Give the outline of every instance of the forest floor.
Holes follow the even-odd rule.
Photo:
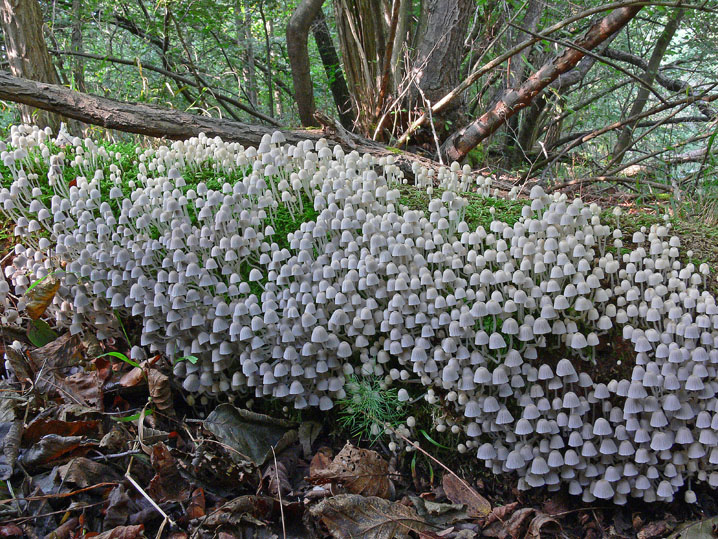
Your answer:
[[[81,336],[59,335],[46,324],[22,318],[16,328],[3,327],[0,346],[17,378],[5,374],[0,381],[0,537],[108,538],[161,537],[408,537],[445,538],[498,537],[640,537],[712,537],[718,523],[718,497],[712,489],[696,484],[697,503],[648,504],[630,499],[625,507],[603,502],[584,503],[562,491],[552,493],[543,488],[519,493],[515,477],[494,477],[473,454],[456,452],[457,437],[432,431],[431,420],[437,409],[421,402],[398,411],[397,424],[405,424],[410,414],[415,422],[411,451],[396,450],[388,437],[372,437],[361,418],[362,402],[353,408],[351,399],[327,413],[315,411],[299,413],[271,400],[239,399],[223,403],[190,398],[171,377],[172,365],[161,355],[137,364],[127,358],[130,343],[137,341],[136,323],[125,320],[125,337],[100,343],[89,333]],[[718,268],[718,228],[711,216],[689,219],[677,214],[669,217],[692,260]],[[493,216],[511,223],[520,217],[522,203],[471,195],[466,218],[470,225],[488,224]],[[661,220],[666,206],[625,205],[621,225],[625,235]],[[391,404],[375,382],[360,382],[353,395],[382,405]],[[0,228],[2,268],[12,262],[12,224],[4,222]],[[426,194],[406,186],[401,202],[409,207],[426,208]],[[630,367],[630,349],[620,349],[604,359],[605,376],[615,375],[616,358],[626,354],[625,368]],[[37,301],[51,301],[41,286],[36,287]],[[8,346],[18,340],[25,351],[18,353]],[[608,211],[603,219],[615,219]]]

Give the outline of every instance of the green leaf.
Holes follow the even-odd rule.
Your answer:
[[[113,417],[112,419],[119,422],[130,422],[138,420],[143,412],[140,412],[129,416],[117,417]],[[146,416],[152,415],[153,411],[152,409],[147,409],[144,414]]]
[[[108,352],[96,357],[104,357],[109,356],[114,357],[123,361],[135,367],[140,367],[140,365],[136,362],[127,357],[126,355],[115,351],[111,351],[113,352]]]
[[[451,450],[452,449],[448,447],[441,444],[437,442],[429,436],[429,434],[424,430],[420,430],[421,434],[431,443],[436,446],[443,449]]]
[[[53,330],[50,327],[44,320],[32,320],[32,326],[28,332],[28,338],[33,345],[39,348],[53,341],[58,338],[58,334]]]
[[[196,356],[192,355],[186,355],[188,356],[183,356],[175,359],[172,364],[175,364],[181,361],[188,361],[193,364],[195,364],[198,362],[198,358]]]

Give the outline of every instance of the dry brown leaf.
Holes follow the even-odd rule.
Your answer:
[[[123,485],[119,484],[111,491],[108,500],[108,504],[103,521],[103,530],[107,531],[119,526],[124,526],[128,520],[131,500]]]
[[[495,537],[499,539],[515,539],[522,537],[529,524],[531,518],[536,510],[532,508],[522,508],[513,513],[508,520],[500,521],[496,521],[488,527],[482,530],[482,536]]]
[[[252,495],[245,495],[233,499],[208,514],[202,523],[202,528],[215,528],[219,526],[235,525],[248,520],[256,519],[257,521],[266,520],[272,517],[275,500],[269,497]]]
[[[546,514],[539,512],[533,519],[530,524],[526,535],[527,539],[540,539],[547,536],[547,534],[554,535],[560,533],[561,527],[557,520]]]
[[[452,503],[465,505],[469,516],[476,518],[486,517],[491,511],[491,504],[467,483],[452,474],[446,473],[443,477],[442,486],[447,497]]]
[[[319,519],[333,537],[341,539],[393,539],[408,539],[410,532],[421,534],[429,529],[428,525],[419,517],[414,508],[398,503],[392,503],[385,499],[377,497],[366,497],[353,494],[343,494],[328,498],[310,508],[310,514],[315,518]]]
[[[354,494],[361,494],[367,496],[377,496],[383,498],[388,498],[393,490],[393,486],[389,477],[389,464],[377,452],[354,447],[351,443],[347,443],[337,456],[333,460],[330,466],[323,470],[316,470],[315,474],[307,479],[314,484],[323,484],[335,482],[342,484],[347,491]]]
[[[148,373],[148,382],[150,395],[157,409],[162,410],[168,410],[173,408],[173,401],[169,379],[165,374],[156,369],[150,369]]]
[[[112,481],[118,478],[118,474],[110,467],[102,463],[93,461],[84,457],[76,457],[66,464],[58,468],[58,472],[59,476],[64,482],[73,484],[80,488],[84,488],[104,482]]]
[[[5,356],[15,376],[21,383],[32,382],[35,377],[35,369],[30,359],[22,352],[11,346],[7,346],[5,349]]]
[[[10,523],[11,524],[4,524],[0,525],[0,537],[24,537],[25,535],[24,531],[21,528],[14,524]]]
[[[665,520],[652,522],[644,526],[637,534],[638,539],[651,539],[661,537],[673,529],[675,525]]]
[[[100,423],[96,420],[78,421],[61,421],[56,419],[38,418],[30,422],[23,432],[22,439],[23,445],[28,446],[35,443],[46,434],[56,434],[62,436],[82,436],[96,434]]]
[[[29,317],[34,320],[39,319],[43,314],[52,301],[60,287],[60,280],[52,276],[49,276],[39,283],[31,290],[25,293],[25,297],[27,298],[26,311]]]
[[[120,526],[113,529],[94,536],[94,539],[135,539],[142,536],[144,528],[144,525],[140,524],[133,526]]]
[[[151,462],[156,474],[151,481],[149,487],[149,491],[153,498],[159,501],[185,501],[189,496],[191,491],[187,482],[181,475],[175,459],[171,454],[165,444],[160,442],[152,446]]]
[[[310,476],[316,475],[322,471],[327,469],[331,466],[333,453],[331,448],[325,446],[319,448],[311,461],[309,470]]]
[[[187,509],[187,515],[189,519],[194,519],[204,517],[206,513],[206,504],[205,500],[204,491],[202,488],[197,488],[192,492],[191,499]]]
[[[53,341],[42,347],[28,352],[29,356],[38,369],[42,367],[53,369],[59,369],[76,365],[80,362],[83,356],[81,352],[82,346],[78,335],[71,335],[69,332],[62,335]]]
[[[96,408],[100,411],[103,411],[103,400],[102,383],[97,371],[92,371],[88,372],[78,372],[64,378],[57,378],[57,386],[62,389],[60,393],[62,397],[66,402],[79,404]]]
[[[267,465],[262,475],[260,483],[260,490],[267,493],[272,496],[285,496],[292,491],[290,476],[296,466],[299,448],[298,446],[286,450],[276,457],[276,464],[274,459]]]
[[[514,502],[509,504],[508,504],[494,508],[488,516],[483,526],[487,526],[497,521],[505,521],[514,510],[519,506],[519,502]]]
[[[144,369],[139,367],[134,367],[127,372],[120,378],[119,382],[120,386],[128,388],[137,386],[144,381]]]
[[[96,443],[86,441],[82,436],[60,436],[53,434],[48,434],[31,447],[22,453],[19,460],[25,467],[48,466],[55,465],[64,463],[77,456],[82,456],[88,452]]]

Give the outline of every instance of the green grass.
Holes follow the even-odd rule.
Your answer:
[[[471,229],[481,226],[488,230],[492,220],[499,220],[513,226],[521,217],[521,209],[529,202],[525,200],[510,200],[485,196],[477,193],[469,192],[459,194],[470,202],[465,211],[465,220]],[[443,190],[435,189],[431,197],[424,190],[409,186],[401,186],[399,203],[411,210],[427,211],[429,201],[433,198],[440,198]]]

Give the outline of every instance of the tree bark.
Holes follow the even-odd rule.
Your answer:
[[[663,31],[659,37],[654,48],[645,71],[641,78],[649,87],[653,84],[666,51],[685,13],[683,9],[678,9],[665,26]],[[626,125],[620,133],[617,141],[613,149],[613,157],[609,166],[620,164],[624,157],[626,152],[630,146],[635,125],[635,123]],[[638,89],[637,95],[628,114],[628,117],[636,116],[642,112],[648,100],[649,94],[649,90],[645,85]]]
[[[464,42],[474,2],[470,0],[426,0],[424,7],[426,18],[426,27],[420,38],[412,68],[416,89],[413,93],[413,100],[423,106],[422,94],[432,103],[439,100],[458,84],[460,75],[460,64],[463,57]],[[457,99],[450,108],[441,113],[447,115],[464,104]]]
[[[258,105],[257,93],[258,95],[255,71],[255,58],[251,32],[251,18],[246,0],[239,0],[235,20],[236,38],[237,44],[240,49],[244,46],[246,58],[246,63],[243,70],[245,81],[245,94],[252,107],[256,109]]]
[[[60,84],[60,80],[53,65],[44,40],[42,14],[39,5],[36,0],[0,0],[0,22],[2,26],[6,51],[11,71],[15,76],[53,84]],[[37,113],[30,107],[21,107],[21,115],[24,122],[33,123],[41,127],[50,126],[56,133],[60,125],[60,118],[53,114],[49,114],[45,112]]]
[[[15,77],[5,71],[0,71],[0,99],[11,101],[54,112],[86,123],[126,132],[175,140],[184,140],[204,132],[208,137],[220,136],[223,140],[238,142],[247,146],[258,146],[264,136],[277,131],[273,127],[250,124],[219,118],[195,115],[176,110],[169,110],[147,104],[129,103],[74,91],[64,87]],[[317,140],[326,138],[342,146],[345,150],[372,154],[379,157],[391,157],[409,180],[413,179],[412,165],[418,162],[427,167],[438,169],[438,163],[409,153],[397,153],[383,145],[347,132],[330,128],[322,130],[281,130],[289,144],[295,144],[302,140]]]
[[[71,51],[82,53],[83,49],[82,20],[83,0],[72,0],[72,16]],[[74,58],[73,65],[73,76],[76,89],[82,92],[86,92],[84,74],[84,63],[79,56]]]
[[[444,142],[442,150],[448,161],[459,161],[466,157],[469,151],[494,132],[512,116],[530,104],[537,94],[561,75],[576,66],[586,54],[575,48],[568,48],[562,54],[543,66],[526,80],[521,86],[507,93],[501,101],[474,122],[456,132]],[[591,50],[626,25],[641,10],[641,5],[618,8],[590,27],[584,37],[577,41],[576,45],[584,50]]]
[[[337,110],[341,124],[347,130],[352,130],[355,116],[353,112],[351,99],[339,58],[330,33],[323,11],[320,9],[312,25],[312,31],[322,62],[328,82]]]
[[[313,86],[310,69],[310,64],[308,52],[308,35],[311,24],[321,9],[324,0],[301,0],[292,14],[286,28],[286,35],[287,53],[291,69],[294,88],[294,97],[302,125],[306,127],[319,125],[313,116],[316,109]]]

